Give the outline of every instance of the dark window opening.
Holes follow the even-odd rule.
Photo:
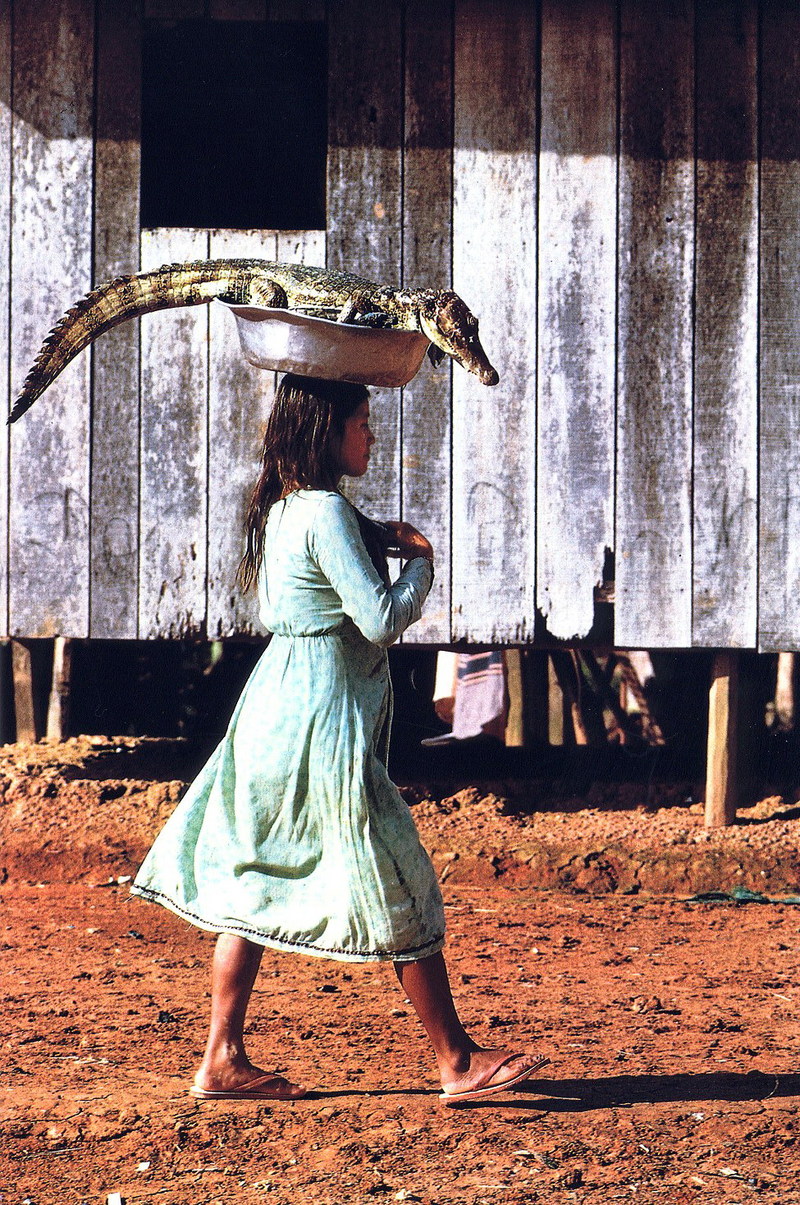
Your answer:
[[[324,24],[304,22],[225,22],[184,21],[167,27],[155,22],[146,22],[143,51],[141,218],[143,226],[210,227],[240,229],[323,229],[325,225],[327,130],[327,38]]]

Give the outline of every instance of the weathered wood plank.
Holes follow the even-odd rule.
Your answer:
[[[302,263],[319,267],[325,267],[326,249],[326,236],[324,230],[294,231],[277,231],[277,257],[280,262],[289,263]]]
[[[208,404],[208,306],[153,313],[142,320],[141,343],[141,470],[139,600],[139,637],[179,637],[203,629],[206,618]],[[144,271],[166,263],[208,258],[207,231],[157,230],[142,232],[141,262]]]
[[[96,638],[132,639],[137,636],[139,443],[139,322],[127,322],[108,332],[92,346],[91,598],[89,635]],[[94,203],[94,283],[139,270],[139,241],[141,50],[141,0],[100,0],[97,9],[97,86]]]
[[[252,367],[242,357],[234,318],[215,305],[210,308],[209,415],[208,634],[212,637],[261,631],[255,594],[243,596],[236,582],[237,569],[244,551],[244,523],[247,503],[257,476],[261,438],[274,391],[275,374]],[[211,258],[248,256],[273,260],[280,257],[276,232],[212,231],[210,241]]]
[[[732,6],[723,0],[698,0],[696,25],[697,137],[696,304],[694,411],[694,576],[693,645],[755,647],[757,619],[757,563],[758,281],[758,220],[756,0]]]
[[[1,0],[0,5],[0,277],[3,283],[0,289],[0,395],[5,413],[10,408],[9,353],[10,298],[12,136],[11,89],[12,84],[11,5],[10,0]],[[6,427],[0,436],[0,637],[8,633],[8,508],[9,433]]]
[[[399,0],[388,0],[379,7],[367,0],[332,0],[329,11],[329,81],[328,229],[327,252],[329,267],[349,270],[370,279],[397,284],[401,279],[402,79],[401,6]],[[367,477],[348,484],[348,496],[369,514],[380,520],[400,517],[400,399],[398,390],[374,389],[372,411],[377,441]]]
[[[800,91],[796,88],[800,64],[800,9],[789,0],[777,0],[763,8],[761,16],[761,183],[760,332],[759,647],[765,652],[800,648],[800,492],[793,469],[792,453],[800,441],[800,345],[796,336],[800,322]]]
[[[14,89],[11,305],[11,390],[16,394],[46,334],[63,311],[88,289],[91,280],[93,47],[94,4],[88,0],[58,0],[48,7],[47,36],[42,36],[41,6],[33,0],[19,0],[14,7]],[[89,358],[81,355],[64,371],[39,404],[12,429],[10,544],[10,631],[28,636],[86,635],[88,624],[89,576]]]
[[[407,0],[405,11],[405,116],[403,178],[403,284],[446,288],[451,286],[452,194],[452,0]],[[402,517],[419,528],[432,542],[436,556],[436,577],[422,617],[407,634],[411,643],[448,643],[451,635],[450,614],[451,469],[450,454],[451,374],[447,363],[435,370],[426,358],[419,373],[402,392]]]
[[[537,604],[553,637],[565,639],[587,635],[594,620],[593,587],[603,580],[605,550],[613,547],[616,285],[616,6],[612,0],[587,0],[579,5],[565,5],[558,0],[545,0],[542,10],[542,63],[539,204],[539,330],[537,496]]]
[[[693,13],[691,1],[622,0],[620,84],[620,206],[616,612],[615,641],[622,646],[679,647],[691,644],[692,565],[691,518],[692,320],[694,188],[693,135]]]
[[[490,390],[456,366],[453,371],[453,636],[487,642],[522,641],[533,635],[533,583],[536,268],[534,199],[536,195],[535,117],[537,26],[535,7],[521,0],[508,0],[489,6],[477,0],[457,0],[455,7],[455,115],[453,268],[454,286],[481,320],[481,341],[500,374],[500,385]]]

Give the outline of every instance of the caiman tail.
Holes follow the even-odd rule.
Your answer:
[[[46,338],[9,415],[8,423],[15,422],[56,378],[71,360],[102,334],[128,319],[163,309],[204,304],[219,296],[242,303],[256,300],[258,291],[254,286],[253,277],[257,261],[217,260],[165,265],[153,271],[119,277],[94,289],[68,310]]]

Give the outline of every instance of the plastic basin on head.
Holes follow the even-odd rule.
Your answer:
[[[400,387],[405,385],[417,374],[430,341],[420,332],[344,324],[322,318],[310,317],[288,310],[219,302],[235,316],[243,356],[251,365],[272,371],[291,372],[306,376],[378,386]]]

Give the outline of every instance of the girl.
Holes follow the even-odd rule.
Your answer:
[[[432,1043],[446,1101],[474,1099],[513,1087],[548,1060],[481,1048],[468,1037],[455,1011],[443,958],[444,912],[437,880],[406,806],[385,772],[392,701],[386,649],[417,617],[433,580],[433,551],[428,540],[408,523],[370,523],[339,493],[340,478],[365,474],[374,440],[369,424],[369,395],[363,386],[285,376],[277,392],[263,443],[261,472],[250,503],[241,579],[245,588],[258,581],[261,618],[273,637],[245,687],[226,735],[158,837],[135,879],[134,892],[169,908],[201,928],[219,933],[213,958],[211,1019],[207,1047],[189,1092],[199,1099],[296,1099],[306,1089],[250,1063],[242,1038],[246,1011],[264,946],[351,961],[390,960]],[[395,584],[388,584],[387,551],[407,561]]]

